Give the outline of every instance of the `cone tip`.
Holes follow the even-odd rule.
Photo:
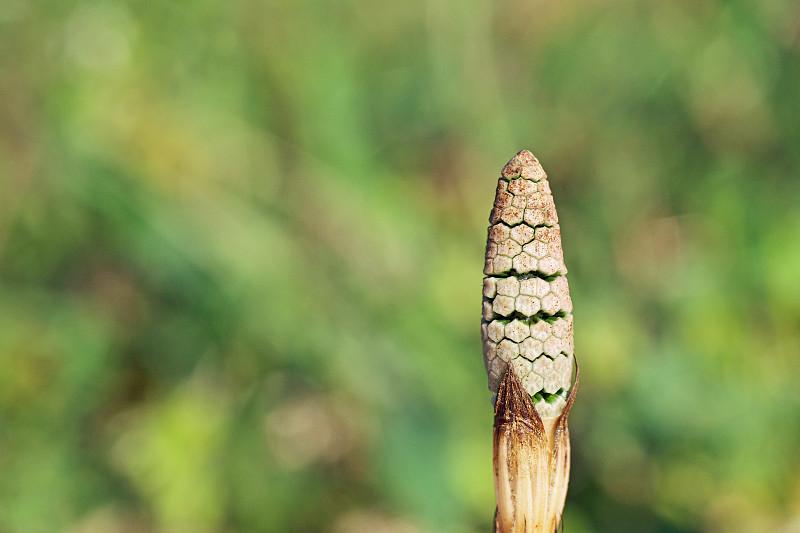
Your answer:
[[[514,178],[521,175],[536,180],[536,178],[544,174],[541,166],[537,158],[529,150],[521,150],[506,164],[502,171],[502,177],[508,179]]]

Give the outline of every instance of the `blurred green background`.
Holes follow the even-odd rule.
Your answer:
[[[488,533],[494,508],[491,469],[491,413],[479,335],[482,267],[487,221],[500,168],[520,148],[532,149],[548,171],[558,208],[575,309],[576,352],[582,366],[581,390],[571,417],[574,459],[565,517],[566,532],[799,532],[800,522],[800,9],[796,1],[598,0],[414,0],[396,3],[350,0],[0,1],[0,533],[243,533],[254,532]]]

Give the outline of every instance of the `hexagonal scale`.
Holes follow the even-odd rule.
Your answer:
[[[519,343],[530,336],[530,328],[526,323],[515,319],[505,326],[505,337],[512,340],[517,343]]]

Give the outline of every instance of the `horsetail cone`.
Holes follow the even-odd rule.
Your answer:
[[[524,388],[535,401],[536,410],[542,418],[554,418],[562,413],[571,384],[573,361],[573,330],[572,307],[563,256],[558,219],[547,176],[536,158],[528,150],[522,150],[503,168],[490,218],[484,271],[482,332],[485,363],[491,392],[496,393],[508,366],[512,365]]]
[[[563,258],[558,218],[546,174],[531,152],[523,149],[502,170],[490,219],[484,271],[482,336],[484,357],[490,391],[497,394],[494,437],[495,485],[498,510],[495,530],[501,533],[552,533],[560,522],[569,476],[569,437],[566,423],[577,385],[571,381],[574,363],[572,306]]]

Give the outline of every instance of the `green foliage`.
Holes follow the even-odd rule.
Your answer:
[[[520,148],[532,149],[548,172],[557,205],[575,309],[575,349],[581,365],[581,390],[572,413],[573,472],[564,521],[570,532],[794,531],[800,518],[800,357],[800,127],[800,54],[794,2],[607,1],[508,2],[208,1],[161,2],[5,0],[0,12],[0,532],[10,533],[330,531],[334,533],[488,532],[492,518],[491,409],[480,352],[480,291],[487,220],[501,166]]]

